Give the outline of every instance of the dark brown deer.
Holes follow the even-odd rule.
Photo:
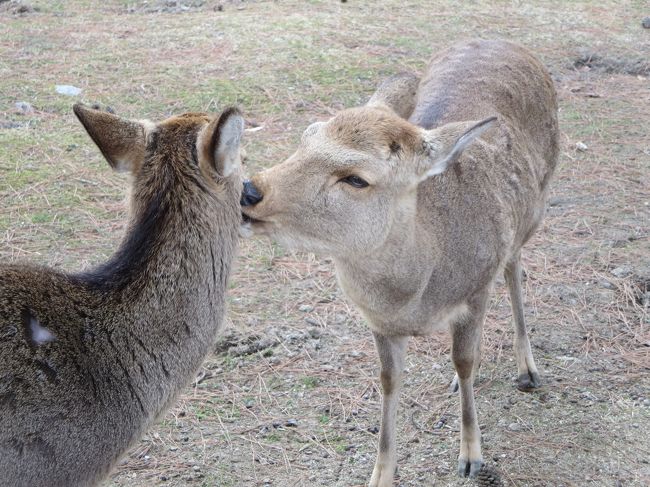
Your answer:
[[[0,484],[15,487],[90,487],[106,476],[119,458],[173,402],[178,393],[190,382],[214,341],[224,316],[226,285],[237,243],[241,216],[239,201],[241,187],[239,146],[244,121],[236,109],[227,109],[218,118],[192,112],[157,123],[129,121],[102,111],[75,105],[74,111],[113,169],[132,173],[130,219],[125,236],[116,253],[105,263],[89,271],[71,274],[27,264],[3,264],[0,268]]]
[[[305,131],[300,147],[288,160],[257,175],[243,185],[242,209],[253,233],[268,235],[289,246],[333,256],[340,287],[362,312],[373,331],[380,360],[383,397],[379,452],[370,483],[372,487],[392,486],[396,460],[396,412],[408,337],[427,334],[436,328],[449,327],[453,338],[452,359],[458,375],[454,385],[460,389],[462,416],[458,471],[461,476],[475,476],[483,463],[472,383],[480,358],[480,342],[487,301],[496,276],[504,271],[510,294],[515,322],[515,352],[521,390],[539,387],[539,378],[525,328],[521,287],[520,250],[543,219],[548,184],[558,159],[557,101],[553,84],[543,65],[526,49],[504,41],[474,41],[454,46],[433,58],[421,82],[411,75],[397,77],[382,85],[366,106],[342,111],[329,121],[314,124]]]

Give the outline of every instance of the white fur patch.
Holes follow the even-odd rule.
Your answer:
[[[239,228],[239,236],[243,238],[249,238],[253,237],[254,233],[252,226],[250,222],[245,222],[247,223],[242,223]]]
[[[35,318],[31,317],[30,320],[29,326],[31,334],[32,340],[36,345],[42,345],[49,342],[56,340],[56,336],[49,330],[41,325]]]

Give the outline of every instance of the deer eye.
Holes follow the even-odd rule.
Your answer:
[[[370,185],[369,184],[369,183],[363,179],[357,176],[352,175],[341,179],[340,178],[340,182],[343,182],[352,186],[356,188],[364,188]]]

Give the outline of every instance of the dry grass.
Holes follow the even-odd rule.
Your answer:
[[[0,199],[0,257],[4,260],[29,259],[66,268],[84,267],[102,261],[115,246],[124,225],[123,180],[112,173],[71,115],[72,99],[55,93],[54,84],[72,84],[83,89],[81,100],[111,105],[122,116],[157,119],[188,110],[217,110],[228,104],[240,103],[250,123],[263,127],[246,138],[250,173],[276,163],[290,153],[304,127],[345,107],[363,103],[381,78],[404,69],[422,70],[430,54],[457,39],[473,36],[510,38],[533,48],[550,68],[559,92],[564,149],[544,226],[524,251],[527,314],[534,351],[546,383],[540,392],[528,395],[514,391],[511,316],[503,285],[498,284],[489,310],[484,337],[484,360],[476,395],[486,458],[495,464],[507,486],[638,486],[650,484],[650,407],[650,322],[647,293],[650,274],[650,148],[647,135],[650,94],[646,70],[650,39],[640,26],[644,2],[565,2],[441,2],[231,1],[30,1],[36,12],[13,13],[20,2],[0,3]],[[379,415],[377,368],[371,337],[358,313],[344,302],[328,259],[289,254],[267,241],[243,241],[237,271],[231,283],[229,327],[195,383],[163,421],[133,449],[107,485],[302,486],[363,486],[371,473]],[[451,375],[448,337],[442,334],[411,342],[399,420],[399,486],[464,485],[454,475],[458,443],[458,399],[445,390]],[[19,100],[32,104],[34,111],[26,114],[14,106]]]

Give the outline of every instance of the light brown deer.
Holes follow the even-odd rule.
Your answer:
[[[504,41],[473,41],[452,47],[433,58],[421,82],[411,75],[399,76],[384,84],[366,106],[342,111],[327,122],[316,123],[307,128],[297,151],[285,162],[262,172],[243,184],[242,204],[245,220],[254,233],[269,235],[288,246],[332,256],[340,285],[368,321],[374,335],[380,361],[383,394],[379,452],[369,485],[386,487],[392,484],[396,462],[396,412],[408,337],[428,334],[436,328],[449,327],[453,339],[452,358],[456,370],[462,413],[458,474],[474,478],[482,464],[479,430],[473,396],[473,379],[479,364],[482,327],[490,289],[498,274],[504,271],[511,299],[515,325],[515,352],[521,390],[539,387],[539,377],[525,329],[521,283],[520,249],[538,227],[544,214],[548,184],[558,159],[557,97],[550,77],[539,61],[524,48]]]
[[[241,223],[239,200],[242,186],[239,150],[244,121],[236,109],[229,109],[216,118],[202,114],[184,114],[159,123],[130,121],[102,111],[76,105],[73,110],[112,167],[132,174],[129,224],[119,249],[106,263],[90,271],[73,274],[27,264],[4,264],[0,266],[0,484],[15,487],[87,487],[101,481],[120,457],[173,402],[178,393],[188,384],[212,346],[224,318],[226,285]]]

